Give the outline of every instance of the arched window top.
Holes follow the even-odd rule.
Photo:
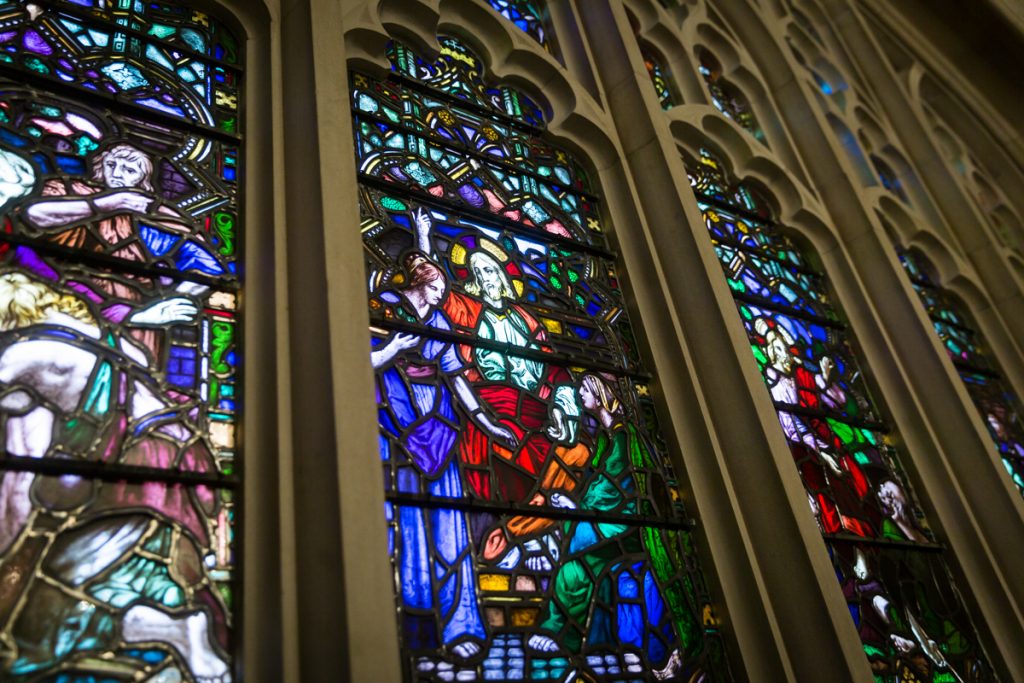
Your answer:
[[[714,106],[726,116],[736,122],[762,143],[767,144],[764,134],[761,129],[748,98],[738,87],[724,78],[721,63],[706,48],[698,48],[699,64],[698,68],[708,88]]]
[[[457,38],[443,36],[438,39],[441,46],[441,54],[433,63],[423,60],[402,43],[395,41],[389,42],[387,54],[394,72],[442,92],[483,108],[491,115],[509,117],[516,122],[534,127],[544,127],[545,117],[538,105],[516,89],[506,86],[491,86],[485,82],[486,68],[480,59]]]
[[[800,27],[804,32],[820,46],[824,47],[824,41],[816,27],[810,19],[800,10],[795,8],[791,8],[791,13],[796,25]]]
[[[95,96],[136,106],[152,115],[171,117],[232,134],[239,132],[237,110],[239,68],[242,56],[239,42],[232,31],[205,13],[163,3],[126,3],[131,9],[114,9],[104,0],[87,0],[57,4],[16,3],[0,34],[0,62],[24,70],[32,80],[51,87],[89,91]]]
[[[876,155],[871,155],[870,159],[882,184],[886,189],[894,194],[905,204],[910,204],[909,199],[897,174],[886,162]]]
[[[997,362],[987,349],[984,337],[963,303],[940,285],[928,260],[919,252],[896,247],[902,265],[927,312],[933,327],[985,423],[994,442],[1005,469],[1020,492],[1024,496],[1024,408],[1016,394],[1004,378]]]
[[[653,49],[641,43],[641,51],[644,63],[663,109],[667,110],[679,103],[678,99],[674,92],[675,90],[671,74],[660,58]]]
[[[511,21],[521,30],[534,39],[549,52],[553,51],[552,34],[548,28],[549,22],[545,0],[487,0],[492,8]]]
[[[877,185],[877,180],[869,165],[860,142],[857,137],[839,117],[829,113],[826,118],[843,148],[858,174],[863,185],[867,187]]]

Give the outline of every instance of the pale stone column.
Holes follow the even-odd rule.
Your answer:
[[[240,645],[239,674],[252,683],[271,683],[282,680],[282,623],[280,526],[279,440],[286,432],[280,420],[277,367],[277,335],[286,331],[276,295],[276,282],[287,273],[276,242],[284,238],[275,191],[281,179],[274,172],[278,149],[265,141],[281,138],[281,124],[275,113],[281,75],[276,50],[279,43],[279,8],[276,0],[255,3],[242,0],[222,0],[222,7],[209,10],[232,25],[245,45],[244,75],[243,174],[241,237],[244,247],[242,314],[242,416],[240,433],[242,490],[239,507],[240,522],[236,530],[236,556],[242,581],[240,592],[235,595],[235,637]]]
[[[760,64],[798,148],[833,218],[841,248],[819,251],[831,280],[906,447],[900,448],[903,465],[909,470],[931,521],[952,551],[945,555],[967,596],[978,607],[979,624],[996,664],[1011,680],[1024,679],[1024,653],[1018,645],[1024,638],[1024,562],[1024,506],[993,454],[990,438],[937,339],[919,301],[902,273],[885,232],[866,199],[846,156],[812,101],[813,96],[794,74],[796,68],[771,24],[758,22],[743,0],[724,0],[718,4]],[[839,1],[832,6],[838,11],[847,4]]]
[[[284,677],[288,681],[400,681],[399,648],[392,575],[387,549],[383,490],[369,340],[364,271],[344,40],[344,5],[363,4],[355,0],[291,0],[281,7],[279,53],[281,81],[276,107],[280,116],[277,196],[284,199],[276,218],[284,223],[284,238],[278,242],[286,265],[277,285],[283,317],[279,323],[281,420],[288,428],[281,445]]]
[[[827,670],[830,682],[870,680],[870,671],[799,480],[767,391],[752,357],[743,326],[718,264],[665,117],[653,96],[621,0],[577,0],[587,38],[595,47],[595,61],[622,148],[624,168],[616,171],[630,187],[642,214],[608,200],[618,240],[655,361],[655,367],[672,421],[702,532],[715,564],[708,569],[724,603],[726,619],[744,669],[736,673],[751,680],[816,680]]]

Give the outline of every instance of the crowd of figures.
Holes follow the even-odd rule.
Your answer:
[[[221,258],[157,184],[152,155],[125,140],[96,149],[87,177],[47,177],[38,160],[11,149],[0,149],[0,198],[8,233],[38,238],[38,247],[22,239],[0,242],[0,406],[6,458],[106,464],[204,475],[218,471],[214,445],[195,366],[173,368],[176,350],[202,324],[203,309],[233,311],[233,296],[179,277],[150,277],[68,260],[76,251],[144,265],[171,254],[179,274],[220,275],[227,271]],[[223,492],[206,485],[99,476],[87,467],[79,477],[24,465],[0,474],[0,646],[4,680],[32,680],[58,670],[69,676],[127,675],[146,670],[167,680],[230,681],[228,646],[229,609],[211,573],[231,560],[219,547],[228,540]]]
[[[630,517],[650,513],[657,497],[668,498],[660,463],[629,401],[633,387],[626,378],[549,361],[546,329],[518,298],[509,274],[513,258],[499,243],[481,235],[459,259],[467,265],[466,281],[452,282],[445,266],[452,256],[434,253],[431,213],[421,208],[413,213],[416,246],[401,256],[402,267],[390,281],[402,284],[377,290],[384,324],[376,329],[371,363],[377,370],[382,454],[395,493],[430,496],[434,504],[429,509],[411,502],[393,506],[393,546],[405,645],[415,653],[441,653],[459,665],[486,658],[491,636],[511,629],[514,620],[484,612],[480,574],[529,575],[537,595],[518,596],[539,606],[535,619],[517,622],[529,652],[578,660],[581,653],[626,653],[625,665],[642,677],[671,678],[683,672],[686,656],[701,651],[692,598],[687,592],[681,533],[630,522]],[[466,502],[519,505],[521,514],[511,515],[461,507]],[[562,521],[556,511],[583,513]]]

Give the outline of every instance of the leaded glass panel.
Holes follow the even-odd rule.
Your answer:
[[[767,144],[764,134],[759,124],[748,99],[738,87],[724,78],[721,66],[717,59],[705,50],[701,50],[698,55],[700,62],[698,69],[704,80],[712,99],[712,104],[727,117],[733,120],[762,143]]]
[[[238,576],[234,555],[238,505],[238,437],[241,384],[239,263],[242,239],[238,195],[242,165],[239,132],[240,42],[210,15],[174,4],[77,0],[65,2],[5,2],[0,7],[0,203],[3,225],[0,247],[0,419],[5,447],[0,464],[0,496],[5,510],[0,541],[0,635],[6,651],[0,678],[13,681],[232,680]]]
[[[670,85],[671,79],[666,68],[662,64],[649,50],[643,50],[642,55],[644,63],[656,92],[660,103],[663,109],[667,110],[676,105],[677,102]]]
[[[661,676],[727,681],[715,619],[694,557],[690,528],[671,466],[667,460],[616,270],[602,232],[598,197],[571,154],[545,140],[541,110],[517,90],[491,84],[477,58],[455,39],[442,37],[443,52],[435,63],[427,63],[396,42],[388,48],[395,72],[384,82],[354,73],[352,94],[372,337],[391,548],[406,675],[416,681],[563,679],[572,672],[600,680],[654,680]]]
[[[704,149],[699,159],[688,164],[689,177],[717,253],[805,489],[808,503],[826,543],[876,681],[886,683],[909,681],[997,680],[981,650],[976,633],[956,591],[937,544],[900,465],[896,439],[871,396],[841,312],[830,297],[825,276],[815,270],[755,188],[732,182],[719,161]]]
[[[1019,491],[1024,495],[1024,409],[1019,398],[1004,378],[997,364],[987,351],[984,339],[961,305],[934,281],[928,272],[930,268],[922,256],[900,249],[899,255],[900,260],[922,302],[943,345],[954,364],[973,402],[984,420],[1004,466]]]

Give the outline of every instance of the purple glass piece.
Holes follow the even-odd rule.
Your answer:
[[[63,68],[69,72],[73,72],[75,70],[73,65],[68,61],[64,59],[59,59],[58,64]]]
[[[44,55],[50,55],[54,51],[47,41],[37,32],[30,29],[25,32],[23,39],[23,44],[29,51]]]
[[[6,32],[0,33],[0,43],[7,42],[11,40],[17,36],[17,32],[15,31]]]
[[[486,201],[483,195],[471,184],[460,185],[458,189],[459,195],[466,201],[475,208],[479,208],[483,207]]]

